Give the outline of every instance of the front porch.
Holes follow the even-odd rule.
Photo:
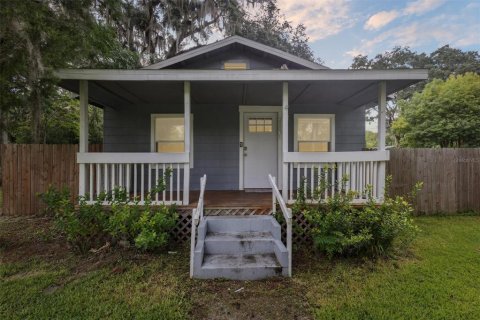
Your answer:
[[[338,78],[328,82],[323,76],[321,81],[298,82],[294,81],[273,82],[269,80],[262,85],[270,85],[272,102],[280,101],[278,108],[278,165],[273,172],[265,172],[257,177],[268,186],[268,174],[274,176],[283,199],[288,204],[295,202],[298,190],[302,190],[307,201],[321,201],[339,192],[355,191],[354,203],[365,203],[369,191],[377,202],[382,202],[385,182],[385,165],[390,153],[385,148],[385,111],[387,94],[404,85],[407,80],[396,81],[390,80],[390,75],[376,72],[378,80],[374,80],[369,72],[356,72],[350,81],[348,76],[340,77],[333,73]],[[80,165],[79,194],[87,197],[87,201],[93,201],[103,192],[111,192],[116,187],[124,188],[133,202],[134,198],[141,204],[147,200],[147,194],[151,194],[151,201],[155,204],[173,204],[194,207],[197,200],[198,177],[206,173],[210,176],[206,202],[216,206],[252,206],[263,207],[269,205],[266,194],[235,192],[244,189],[244,145],[241,124],[239,140],[228,143],[231,150],[238,150],[239,155],[236,170],[229,173],[238,177],[238,189],[232,187],[236,182],[231,183],[225,192],[216,191],[219,184],[214,166],[204,159],[196,162],[193,169],[192,155],[198,151],[192,149],[194,136],[192,126],[192,83],[184,80],[182,98],[183,104],[184,138],[182,147],[184,152],[163,153],[157,152],[118,152],[88,153],[86,149],[88,138],[88,119],[87,108],[89,101],[96,101],[107,83],[114,83],[111,76],[106,77],[100,86],[98,75],[93,75],[91,80],[78,80],[81,112],[80,145],[77,161]],[[347,132],[336,133],[342,150],[335,151],[335,132],[328,152],[300,152],[293,149],[294,111],[299,110],[300,114],[313,110],[296,105],[304,96],[306,101],[323,98],[331,104],[337,103],[340,117],[345,110],[354,110],[369,103],[379,105],[380,112],[378,124],[378,151],[349,151]],[[244,101],[253,99],[245,96],[247,91],[262,84],[252,80],[241,82],[231,82],[235,77],[222,79],[233,86],[229,89],[244,88]],[[203,92],[201,97],[198,93],[193,100],[197,105],[209,102],[204,92],[209,82],[198,82],[196,87]],[[138,96],[137,79],[130,77],[121,86],[136,85],[128,90],[130,96]],[[167,189],[157,193],[151,192],[167,172],[171,173],[166,180]],[[341,89],[330,94],[333,83],[338,83]],[[90,97],[88,88],[95,88],[94,97]],[[73,79],[71,74],[65,74],[64,79]],[[290,75],[289,70],[277,74]],[[240,149],[231,146],[240,142]],[[212,160],[212,162],[221,165],[221,160]],[[72,81],[67,80],[67,84],[71,87]],[[407,79],[419,77],[408,75]],[[118,88],[123,80],[118,80]],[[131,108],[130,104],[121,108]],[[318,113],[326,112],[318,108]],[[353,149],[360,150],[356,144]],[[200,97],[206,100],[199,101]]]

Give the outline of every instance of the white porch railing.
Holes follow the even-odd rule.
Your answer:
[[[193,277],[194,257],[194,253],[196,244],[196,240],[197,236],[196,233],[199,222],[203,219],[204,211],[204,195],[207,177],[205,174],[200,180],[200,193],[198,202],[197,207],[193,209],[192,216],[191,238],[190,259],[190,277]]]
[[[131,201],[137,200],[139,204],[144,204],[147,196],[150,192],[152,204],[188,204],[190,170],[188,153],[165,154],[151,153],[77,153],[77,161],[81,167],[79,181],[79,196],[86,196],[89,202],[95,202],[100,194],[112,192],[117,187],[124,188]],[[160,192],[155,192],[155,187],[165,178],[166,189]]]
[[[276,179],[269,174],[268,177],[272,190],[272,211],[274,215],[276,212],[276,203],[278,202],[283,215],[286,222],[287,228],[286,246],[288,253],[288,276],[291,277],[292,275],[292,210],[286,206],[286,204],[280,193],[276,184]]]
[[[292,203],[297,199],[299,190],[303,191],[306,200],[312,202],[322,201],[340,192],[355,191],[353,203],[363,203],[367,201],[367,194],[370,187],[374,199],[379,203],[383,199],[385,183],[385,165],[389,158],[389,151],[364,151],[360,152],[330,152],[326,153],[292,152],[284,153],[284,174],[283,193],[283,197],[288,203]]]

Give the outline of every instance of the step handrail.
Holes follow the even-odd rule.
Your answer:
[[[204,214],[204,195],[206,184],[207,177],[205,173],[200,180],[200,190],[199,199],[197,205],[197,207],[193,209],[192,214],[191,240],[190,261],[190,277],[193,277],[194,258],[194,254],[196,243],[196,236],[197,228],[199,221],[203,220]]]
[[[285,202],[277,187],[276,182],[276,178],[269,174],[268,177],[272,190],[272,211],[274,215],[276,212],[276,203],[278,202],[279,205],[285,219],[287,226],[287,245],[286,245],[288,253],[288,276],[291,277],[292,275],[292,213],[291,209],[287,207]]]

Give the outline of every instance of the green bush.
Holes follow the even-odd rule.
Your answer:
[[[302,212],[305,217],[312,227],[311,234],[315,248],[330,257],[338,255],[376,257],[388,255],[396,249],[406,248],[416,236],[418,229],[413,222],[412,217],[413,208],[407,199],[412,199],[422,184],[417,184],[413,192],[406,198],[398,196],[394,198],[386,196],[383,203],[377,205],[372,196],[372,191],[369,186],[366,194],[367,202],[365,206],[359,207],[353,206],[351,201],[355,195],[354,191],[345,192],[346,178],[339,187],[341,191],[321,202],[316,205],[306,205],[304,199],[300,196],[294,207],[294,212]],[[389,178],[385,194],[388,195]],[[320,194],[325,190],[320,190]],[[304,194],[302,190],[299,194]]]
[[[70,192],[65,188],[58,190],[50,186],[46,192],[40,195],[41,199],[47,204],[46,212],[53,216],[54,226],[56,231],[65,236],[67,241],[74,250],[83,253],[87,252],[90,248],[100,246],[108,239],[108,235],[105,231],[107,216],[99,201],[92,205],[87,204],[85,197],[80,197],[78,208],[75,208]]]
[[[58,190],[52,187],[40,196],[47,206],[47,212],[53,216],[55,229],[65,236],[70,246],[76,250],[83,253],[108,241],[115,243],[126,242],[142,251],[164,250],[170,241],[170,233],[178,219],[175,206],[152,206],[152,200],[151,195],[166,189],[165,177],[163,177],[157,186],[146,196],[144,205],[139,205],[138,200],[130,201],[124,188],[116,188],[111,192],[100,195],[93,204],[87,203],[88,196],[80,197],[77,209],[72,201],[70,193],[67,189]],[[109,204],[110,210],[106,209],[103,205],[105,201]],[[167,178],[170,172],[166,172],[165,175]]]

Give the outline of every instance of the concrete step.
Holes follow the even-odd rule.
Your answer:
[[[276,258],[275,254],[240,254],[236,255],[220,254],[205,254],[202,266],[200,272],[194,277],[203,279],[218,278],[223,278],[233,280],[257,280],[269,277],[280,276],[285,273],[285,268],[282,267]]]
[[[281,228],[277,221],[271,216],[223,216],[213,217],[209,216],[202,220],[198,227],[198,236],[193,259],[193,277],[202,279],[221,278],[240,280],[256,280],[279,275],[288,275],[288,252],[281,240]]]
[[[215,217],[206,217],[207,226],[208,232],[217,233],[227,233],[234,232],[232,233],[251,232],[271,232],[274,238],[279,239],[281,231],[280,226],[276,220],[271,216],[219,216]]]
[[[239,254],[262,254],[273,253],[274,251],[275,240],[270,232],[241,232],[219,233],[213,233],[211,232],[206,235],[205,242],[205,254],[233,254],[231,253]]]

